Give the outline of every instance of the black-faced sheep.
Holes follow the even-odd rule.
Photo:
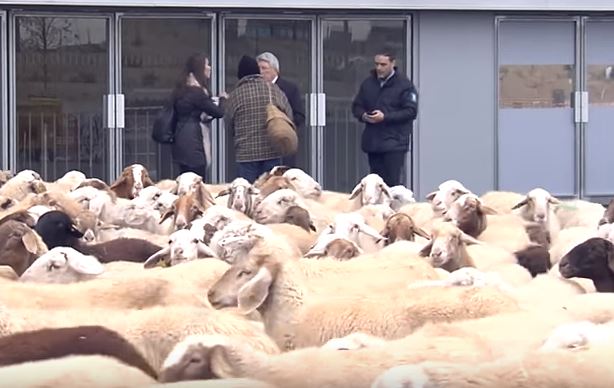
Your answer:
[[[614,245],[609,241],[602,238],[596,237],[589,239],[573,248],[563,257],[559,263],[559,272],[565,278],[571,278],[576,277],[590,279],[593,281],[597,292],[614,292]]]
[[[100,262],[104,263],[114,261],[121,261],[144,262],[151,256],[163,248],[146,240],[133,238],[121,238],[97,244],[87,244],[81,240],[83,233],[77,229],[68,215],[60,211],[51,211],[41,216],[38,221],[35,228],[36,232],[40,235],[49,249],[59,246],[64,246],[71,247],[84,254],[95,256]]]
[[[138,368],[153,378],[157,378],[156,373],[134,346],[116,332],[101,326],[78,326],[80,327],[48,328],[32,331],[21,332],[0,338],[0,365],[4,366],[34,361],[64,357],[70,355],[104,355],[113,357],[131,366]]]

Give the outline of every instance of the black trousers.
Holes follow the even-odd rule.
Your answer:
[[[206,165],[196,166],[197,167],[188,166],[183,164],[179,164],[180,174],[187,172],[193,172],[201,176],[203,180],[203,182],[207,182],[207,169]]]
[[[401,173],[404,165],[406,153],[405,151],[397,151],[399,152],[368,153],[368,159],[371,171],[371,173],[375,173],[382,177],[385,183],[390,187],[402,184],[401,179]]]

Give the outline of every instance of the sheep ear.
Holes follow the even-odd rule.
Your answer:
[[[38,243],[37,238],[33,231],[29,231],[21,237],[22,242],[27,251],[32,254],[37,254],[38,248]]]
[[[526,205],[527,204],[527,200],[525,197],[525,199],[518,203],[512,207],[512,210],[514,210]]]
[[[461,241],[468,245],[477,244],[482,244],[482,242],[469,235],[465,233],[461,233]]]
[[[217,198],[231,194],[230,193],[230,189],[228,188],[226,189],[225,189],[221,191],[217,194],[215,198]]]
[[[166,211],[161,217],[159,221],[159,224],[162,224],[165,220],[169,218],[175,214],[175,209],[172,207]]]
[[[486,206],[480,206],[480,210],[481,209],[483,214],[491,215],[495,215],[499,213],[494,209],[490,207]]]
[[[260,194],[260,190],[258,188],[251,186],[250,186],[248,190],[248,193],[251,195],[258,195]]]
[[[352,191],[349,198],[350,200],[353,199],[359,195],[362,191],[362,183],[358,183]]]
[[[424,238],[428,240],[430,240],[430,235],[427,233],[422,229],[418,227],[414,227],[414,234]]]
[[[265,267],[261,267],[256,275],[248,282],[241,287],[238,293],[238,308],[241,313],[246,315],[251,313],[257,309],[267,298],[273,279],[271,272]]]
[[[126,176],[122,174],[110,187],[111,190],[113,190],[122,185],[126,182]]]
[[[73,269],[79,273],[87,275],[101,275],[104,271],[104,266],[96,259],[92,256],[82,256],[77,260],[74,258],[68,258],[68,265]]]
[[[420,250],[419,255],[423,257],[427,257],[430,256],[433,244],[432,240],[431,242],[430,242]]]
[[[557,205],[561,204],[560,200],[555,197],[553,197],[551,196],[548,201],[550,204],[554,204]]]
[[[427,194],[425,198],[430,201],[432,201],[435,196],[437,193],[437,191],[434,191],[432,192],[428,194]]]
[[[167,255],[170,251],[170,247],[168,246],[151,255],[146,261],[145,261],[143,265],[146,269],[155,267],[159,263],[161,259]]]

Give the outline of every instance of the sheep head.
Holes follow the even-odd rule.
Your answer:
[[[557,198],[553,197],[548,191],[541,188],[537,188],[528,192],[526,196],[523,200],[512,207],[512,210],[514,210],[522,208],[521,213],[526,220],[544,224],[549,222],[550,204],[559,204],[560,202]]]
[[[431,202],[431,206],[436,214],[440,215],[448,209],[452,203],[456,200],[463,194],[471,193],[469,192],[471,191],[466,188],[457,180],[447,180],[439,185],[438,190],[427,194],[426,199]]]
[[[360,255],[364,252],[355,242],[341,236],[334,234],[329,234],[320,237],[316,243],[305,255],[306,258],[325,256],[333,257],[340,260],[347,260]]]
[[[391,207],[394,211],[398,211],[403,206],[407,204],[416,202],[413,191],[409,189],[402,185],[398,185],[390,188],[390,191],[392,195]]]
[[[366,224],[364,217],[358,213],[352,212],[354,213],[341,213],[336,215],[333,224],[327,226],[321,234],[321,235],[332,234],[337,234],[359,244],[359,233],[362,233],[375,239],[376,243],[387,240],[387,238],[383,236],[376,230],[372,227]]]
[[[282,189],[276,191],[265,197],[256,205],[253,217],[255,221],[263,224],[270,223],[279,223],[283,222],[287,209],[293,206],[299,206],[306,208],[299,194],[293,190],[289,189]]]
[[[159,381],[165,383],[189,380],[206,380],[220,378],[221,376],[217,375],[212,371],[211,364],[211,357],[212,351],[216,346],[225,345],[227,342],[227,337],[219,335],[189,335],[174,346],[162,365]]]
[[[254,199],[253,197],[260,194],[260,190],[252,186],[246,179],[239,177],[232,181],[229,187],[219,192],[216,198],[223,196],[228,195],[227,207],[241,212],[247,215],[251,214]]]
[[[351,200],[355,198],[359,195],[361,195],[361,205],[370,205],[383,204],[390,205],[392,200],[392,194],[389,187],[379,175],[371,173],[366,176],[355,186],[350,195],[349,199]]]
[[[614,274],[614,245],[608,240],[599,237],[595,237],[587,240],[571,249],[559,262],[559,272],[565,278],[569,278],[576,277],[590,279],[597,281],[606,278],[611,278]]]
[[[384,228],[380,234],[387,239],[387,245],[395,242],[401,240],[414,241],[415,239],[414,234],[430,240],[430,236],[420,228],[416,226],[414,222],[410,216],[404,213],[396,213],[389,217]]]
[[[140,164],[133,164],[124,168],[119,178],[109,187],[114,192],[120,197],[130,199],[134,199],[140,192],[144,188],[153,185],[153,183],[146,168]]]
[[[291,183],[289,179],[283,176],[270,176],[267,180],[258,187],[259,192],[261,197],[264,198],[276,191],[286,189],[296,191],[295,186]]]
[[[172,266],[204,257],[216,257],[216,255],[204,242],[189,230],[185,229],[174,231],[169,237],[169,241],[166,247],[155,253],[146,260],[144,264],[144,268],[151,268],[157,266],[161,260],[165,260],[165,263]]]
[[[25,272],[20,276],[20,281],[27,282],[54,283],[60,284],[76,282],[89,279],[104,273],[104,266],[100,263],[96,257],[83,254],[70,247],[57,247],[52,249],[35,260]]]
[[[431,232],[431,241],[420,251],[420,255],[428,258],[429,263],[434,267],[440,267],[449,271],[453,271],[463,266],[467,256],[465,248],[465,244],[480,244],[481,242],[463,232],[455,226],[449,223],[441,222],[435,225]],[[470,262],[470,266],[474,266]]]
[[[168,218],[173,217],[173,223],[176,229],[182,229],[187,227],[194,220],[205,212],[205,207],[197,200],[195,192],[181,195],[176,199],[171,208],[164,213],[159,220],[159,224],[162,224]]]
[[[236,261],[210,289],[208,293],[208,299],[212,306],[217,309],[228,307],[238,307],[239,311],[246,315],[254,311],[264,303],[268,296],[270,288],[279,270],[279,263],[277,262],[268,255],[260,254],[252,254],[244,260]]]
[[[322,188],[320,184],[314,179],[309,175],[302,170],[297,168],[292,168],[283,173],[283,177],[287,178],[290,182],[301,195],[306,198],[311,198],[316,199],[320,197],[322,193]]]
[[[6,265],[11,266],[17,275],[22,275],[35,259],[47,252],[48,249],[39,236],[30,227],[23,223],[13,220],[2,221],[0,228],[0,236],[4,236],[0,241],[0,265]]]
[[[298,226],[302,228],[308,232],[313,231],[317,231],[308,211],[303,208],[299,206],[290,206],[286,211],[285,215],[284,222]]]
[[[443,214],[445,220],[451,222],[464,232],[471,236],[476,237],[482,233],[486,229],[487,223],[486,215],[498,214],[495,210],[483,205],[480,199],[474,193],[467,193],[462,195],[455,200]]]

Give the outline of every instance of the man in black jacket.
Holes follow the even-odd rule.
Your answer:
[[[395,58],[393,54],[385,51],[375,55],[375,68],[369,77],[363,81],[352,105],[353,115],[361,122],[366,123],[362,138],[362,149],[368,156],[371,172],[380,175],[389,187],[401,184],[401,173],[407,153],[414,120],[417,116],[418,106],[418,94],[412,82],[405,76],[399,73],[395,65]]]
[[[277,85],[285,94],[289,102],[293,112],[292,120],[296,126],[299,145],[299,151],[301,142],[305,141],[304,136],[304,131],[305,115],[304,106],[301,99],[301,95],[298,86],[292,82],[279,76],[280,68],[278,58],[273,54],[269,52],[265,52],[257,56],[261,74],[264,79]],[[282,164],[291,167],[297,167],[296,162],[296,154],[283,158]]]

